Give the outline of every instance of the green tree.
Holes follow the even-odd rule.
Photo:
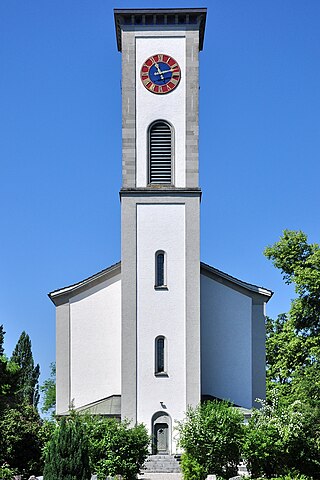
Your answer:
[[[304,444],[303,457],[299,456],[299,470],[320,479],[320,334],[320,248],[318,244],[309,244],[306,236],[303,232],[285,230],[279,241],[265,249],[265,254],[281,272],[286,283],[294,286],[297,297],[292,301],[289,313],[279,315],[276,320],[268,319],[266,323],[267,337],[266,345],[267,363],[267,397],[271,402],[274,389],[276,389],[280,401],[283,406],[288,408],[297,401],[301,402],[303,418],[303,427],[304,435],[307,440]]]
[[[262,407],[254,411],[245,430],[245,440],[243,446],[243,454],[249,470],[254,477],[262,475],[271,478],[275,476],[293,473],[297,476],[302,473],[317,475],[318,463],[314,454],[313,439],[310,435],[309,426],[305,413],[305,407],[299,400],[289,404],[283,404],[279,398],[278,392],[274,391],[269,402],[260,400]]]
[[[18,396],[18,401],[21,403],[25,403],[37,407],[39,400],[39,388],[38,381],[40,373],[40,368],[38,363],[35,367],[32,352],[30,336],[24,331],[23,331],[11,356],[11,361],[18,365],[19,371],[17,382]]]
[[[56,367],[55,363],[50,363],[50,377],[46,380],[44,382],[40,389],[43,394],[43,405],[41,409],[43,413],[50,413],[53,417],[55,413],[56,401]]]
[[[68,480],[90,480],[91,476],[89,462],[89,457],[87,436],[80,419],[77,415],[73,414],[68,418],[63,418],[55,430],[52,438],[47,447],[44,472],[44,480],[55,480],[59,479]]]
[[[4,354],[4,337],[5,333],[4,330],[3,325],[0,325],[0,356],[1,358]]]
[[[284,279],[287,284],[294,284],[297,298],[293,300],[289,314],[295,327],[302,335],[311,336],[319,336],[320,330],[320,248],[319,244],[308,244],[306,234],[300,231],[295,231],[285,230],[280,240],[273,245],[266,248],[264,253],[273,263],[275,267],[281,270]]]
[[[2,324],[0,327],[0,416],[5,409],[12,407],[15,403],[16,399],[17,381],[19,373],[19,367],[13,362],[9,361],[5,354],[3,345],[4,341],[5,332]]]
[[[87,426],[90,456],[92,468],[92,472],[98,475],[99,480],[105,479],[107,475],[115,476],[120,475],[127,480],[134,480],[140,471],[148,455],[148,448],[150,441],[147,431],[144,425],[140,424],[130,427],[129,422],[125,421],[121,423],[114,419],[108,419],[96,416],[85,416],[84,420]]]
[[[41,457],[43,445],[41,438],[41,434],[42,422],[36,409],[30,405],[20,406],[19,410],[7,408],[0,418],[0,465],[7,464],[10,469],[13,469],[21,474],[31,475],[42,471],[42,464]]]
[[[279,241],[265,249],[265,254],[281,272],[286,283],[294,285],[297,296],[292,302],[289,313],[280,315],[276,320],[267,319],[267,341],[266,345],[267,357],[267,382],[268,392],[277,387],[282,397],[287,397],[289,402],[296,399],[302,399],[301,395],[308,393],[307,399],[312,402],[314,408],[319,407],[320,397],[320,301],[320,248],[318,244],[308,244],[307,237],[303,232],[285,230]]]
[[[183,472],[185,480],[200,480],[205,479],[208,474],[215,474],[224,478],[229,478],[237,474],[237,466],[240,460],[240,453],[243,436],[243,415],[235,408],[230,406],[228,402],[220,401],[207,402],[194,408],[188,407],[185,420],[178,423],[178,430],[180,438],[179,442],[184,451],[182,463]]]

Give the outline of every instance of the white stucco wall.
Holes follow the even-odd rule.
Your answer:
[[[185,315],[185,204],[139,204],[137,208],[137,381],[137,420],[146,424],[151,435],[151,418],[154,413],[162,410],[171,416],[172,422],[176,419],[182,419],[186,408]],[[165,336],[167,341],[167,353],[168,377],[155,377],[155,354],[154,350],[155,338],[160,335]],[[167,290],[158,290],[154,289],[155,279],[155,254],[156,250],[165,250],[167,258]],[[164,411],[160,403],[161,401],[167,407]]]
[[[147,134],[148,128],[153,121],[161,119],[169,122],[174,128],[174,156],[173,169],[174,185],[178,187],[185,187],[186,182],[185,173],[185,151],[186,127],[185,70],[186,40],[183,32],[158,32],[156,37],[150,32],[137,32],[136,43],[136,157],[137,158],[136,183],[137,187],[145,187],[148,181],[147,156],[148,145],[147,140]],[[146,59],[157,53],[164,53],[169,55],[177,61],[181,69],[181,79],[176,89],[169,93],[161,95],[149,92],[143,85],[140,79],[140,71],[142,66]],[[159,36],[161,36],[160,46],[159,48]]]
[[[201,366],[202,394],[210,395],[229,400],[238,405],[248,408],[252,408],[252,302],[251,298],[202,274],[201,275],[200,287],[201,295]]]
[[[70,386],[70,397],[74,402],[75,408],[83,406],[109,396],[121,394],[121,364],[121,286],[120,275],[115,277],[72,298],[70,302],[70,363],[71,367]]]

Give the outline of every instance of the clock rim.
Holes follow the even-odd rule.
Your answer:
[[[140,69],[140,79],[142,84],[146,90],[152,93],[160,95],[165,95],[170,93],[174,91],[178,86],[181,80],[182,72],[181,73],[181,68],[179,64],[175,59],[175,58],[170,55],[166,53],[155,53],[155,54],[148,56],[146,60],[143,63]],[[146,62],[153,57],[157,56],[160,55],[164,55],[168,57],[173,60],[178,65],[179,69],[179,78],[177,83],[174,87],[169,90],[165,92],[154,91],[149,88],[143,83],[142,76],[142,69]],[[148,73],[148,77],[151,83],[156,86],[159,86],[152,81],[149,75],[149,72],[152,66],[152,64],[149,68]],[[162,63],[168,63],[163,61],[162,61]]]

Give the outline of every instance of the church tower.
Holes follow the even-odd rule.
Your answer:
[[[199,53],[203,45],[206,9],[146,9],[124,10],[115,10],[115,20],[118,49],[122,54],[122,161],[121,216],[122,242],[121,256],[122,298],[121,417],[147,424],[158,442],[158,449],[171,453],[173,419],[182,419],[188,405],[197,405],[200,400],[200,299],[199,215],[201,193],[198,177],[198,125]]]
[[[68,415],[71,407],[80,411],[144,423],[153,439],[153,453],[175,454],[178,450],[173,433],[174,422],[183,419],[188,406],[196,406],[202,399],[228,399],[235,405],[250,409],[255,405],[255,398],[265,398],[265,307],[272,294],[270,290],[245,282],[200,261],[199,249],[200,231],[199,221],[201,193],[198,176],[198,122],[199,54],[203,46],[206,9],[124,9],[114,11],[118,49],[122,54],[122,185],[120,192],[122,241],[121,261],[76,283],[50,292],[49,296],[56,307],[56,415]]]

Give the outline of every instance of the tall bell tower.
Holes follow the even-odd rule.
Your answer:
[[[116,9],[115,18],[118,50],[122,52],[122,187],[120,192],[122,237],[121,266],[122,291],[121,358],[122,383],[121,388],[121,416],[136,422],[144,422],[150,429],[150,433],[157,438],[157,452],[173,453],[175,446],[172,437],[173,420],[182,419],[188,405],[197,405],[200,400],[200,295],[199,216],[201,192],[198,179],[198,125],[199,53],[203,45],[206,9]]]

